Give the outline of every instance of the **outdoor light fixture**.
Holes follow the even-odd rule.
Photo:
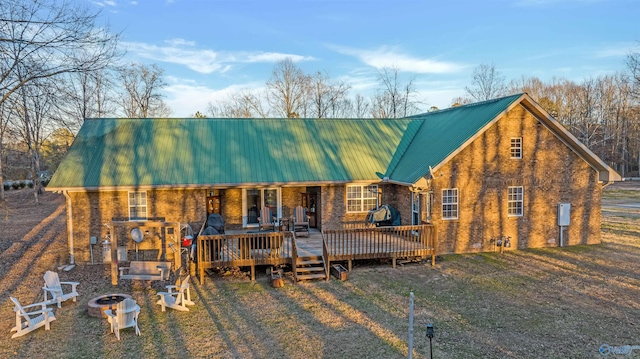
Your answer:
[[[433,358],[432,343],[432,339],[434,336],[434,329],[433,324],[429,323],[428,323],[426,327],[426,335],[429,339],[430,347],[430,357],[431,359]]]

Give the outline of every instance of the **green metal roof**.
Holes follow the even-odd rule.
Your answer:
[[[127,187],[227,187],[257,185],[309,184],[388,180],[396,183],[413,184],[447,161],[512,107],[518,104],[531,107],[549,124],[549,128],[568,139],[568,145],[578,152],[599,171],[614,172],[535,104],[525,93],[400,119],[104,119],[87,119],[46,189],[53,191]]]
[[[406,136],[401,142],[399,148],[386,172],[385,176],[395,181],[410,184],[414,183],[421,177],[429,173],[429,167],[435,167],[440,164],[456,151],[461,149],[464,144],[475,136],[517,100],[521,98],[522,94],[510,96],[463,106],[459,106],[443,110],[410,117],[421,122],[421,126],[413,136]]]
[[[414,120],[350,119],[190,119],[89,119],[85,121],[67,155],[60,165],[48,186],[50,190],[75,188],[193,186],[234,186],[250,184],[267,184],[364,181],[378,179],[377,172],[384,172],[389,164],[407,127]]]

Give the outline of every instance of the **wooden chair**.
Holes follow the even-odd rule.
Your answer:
[[[276,225],[276,217],[274,217],[270,208],[266,206],[265,206],[261,209],[260,213],[260,217],[258,217],[259,224],[260,228],[260,230],[265,230],[271,229],[269,230],[275,231]]]
[[[166,285],[168,292],[157,292],[160,298],[157,302],[162,308],[162,312],[165,312],[166,308],[167,307],[181,311],[189,311],[186,305],[195,305],[195,303],[191,301],[190,288],[189,280],[191,275],[187,275],[187,277],[182,281],[180,285]]]
[[[22,306],[16,298],[10,297],[11,300],[14,304],[14,309],[16,316],[16,325],[11,330],[11,332],[17,332],[12,335],[12,339],[26,334],[40,327],[44,326],[46,330],[50,330],[50,322],[56,319],[51,308],[47,308],[48,302],[35,303],[30,305]],[[40,307],[40,310],[32,311],[28,311],[26,309]]]
[[[107,315],[107,319],[111,326],[111,332],[114,333],[119,341],[120,337],[119,330],[127,328],[135,328],[135,332],[137,335],[141,335],[138,325],[138,317],[140,312],[140,308],[134,299],[127,298],[116,305],[115,313],[110,309],[108,309],[103,312]]]
[[[51,294],[52,300],[51,298],[50,303],[57,303],[58,308],[60,308],[62,302],[72,298],[75,303],[77,300],[78,293],[75,288],[80,284],[77,282],[60,282],[59,277],[57,272],[47,271],[44,276],[45,284],[43,288],[44,294],[44,301],[46,302],[48,299],[48,294]],[[71,291],[64,293],[61,285],[71,285]]]
[[[293,222],[293,226],[295,234],[298,235],[298,233],[305,233],[309,237],[309,226],[310,216],[308,216],[306,212],[306,208],[301,206],[297,206],[294,210]]]

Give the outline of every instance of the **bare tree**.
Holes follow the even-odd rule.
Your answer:
[[[46,138],[53,130],[53,122],[50,117],[55,111],[54,101],[56,97],[52,92],[56,88],[45,78],[32,81],[19,89],[19,100],[16,101],[17,107],[15,119],[16,121],[15,128],[20,140],[26,145],[30,162],[30,169],[36,203],[38,203],[38,196],[42,193],[42,189],[40,180],[41,166],[41,148]]]
[[[306,113],[306,105],[309,91],[308,82],[308,76],[305,75],[302,70],[298,68],[290,58],[281,61],[274,67],[271,78],[267,83],[267,100],[274,112],[283,117],[292,118],[297,118]]]
[[[164,81],[163,77],[164,71],[155,64],[150,66],[134,63],[119,69],[118,74],[119,80],[123,90],[120,96],[120,107],[125,117],[134,118],[165,117],[169,117],[172,112],[166,103],[162,100],[163,96],[160,91],[167,85]]]
[[[476,101],[482,101],[492,99],[498,97],[503,96],[508,92],[505,83],[505,77],[498,71],[496,69],[494,64],[488,65],[482,64],[473,70],[472,77],[471,86],[464,87],[467,94]]]
[[[2,106],[23,87],[32,82],[68,73],[91,71],[104,68],[120,54],[117,49],[118,35],[111,34],[106,26],[98,26],[97,19],[99,12],[91,12],[87,7],[78,5],[71,0],[2,0],[0,4],[0,106]],[[0,184],[4,180],[0,170]],[[0,142],[0,153],[3,146]],[[6,123],[3,119],[0,124]]]
[[[60,81],[57,86],[59,95],[63,98],[59,105],[60,109],[63,114],[58,120],[61,125],[73,132],[77,132],[86,118],[96,118],[111,117],[115,115],[115,100],[113,73],[105,69],[95,71],[73,73],[65,77],[64,81]]]
[[[224,100],[217,103],[213,103],[209,102],[207,113],[214,117],[241,118],[254,118],[259,117],[264,118],[268,117],[268,110],[263,107],[263,102],[259,95],[247,89],[241,91],[232,93]]]
[[[352,103],[353,109],[353,116],[357,118],[365,118],[370,116],[372,112],[371,109],[371,105],[370,101],[363,96],[358,93],[354,98]]]
[[[342,112],[345,99],[350,86],[342,82],[332,81],[327,73],[318,71],[312,76],[306,77],[308,78],[310,109],[309,113],[310,117],[320,118],[333,117]]]
[[[381,87],[374,96],[373,100],[372,115],[376,118],[399,118],[414,114],[418,112],[420,102],[415,99],[418,94],[414,83],[415,77],[410,78],[407,82],[403,82],[398,68],[393,67],[391,68],[384,68],[378,75],[378,80]]]
[[[13,118],[14,107],[10,105],[10,101],[5,101],[0,104],[0,184],[2,184],[2,179],[4,175],[4,165],[3,161],[4,153],[4,148],[5,140],[9,131],[10,118]],[[4,187],[3,184],[0,188],[0,201],[4,201],[5,199]]]
[[[630,78],[632,94],[638,99],[640,99],[640,46],[633,50],[627,55],[626,62],[627,67]]]

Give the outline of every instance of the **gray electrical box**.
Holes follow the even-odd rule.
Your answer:
[[[558,226],[569,226],[570,224],[570,216],[571,204],[569,203],[562,203],[558,204]]]

